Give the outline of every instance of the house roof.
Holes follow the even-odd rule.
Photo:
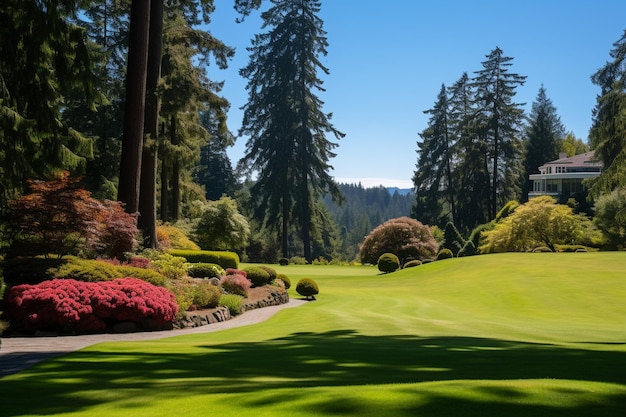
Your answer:
[[[545,163],[544,166],[553,165],[568,165],[574,167],[601,166],[602,166],[602,162],[594,159],[594,151],[588,152],[570,157],[566,157],[561,154],[562,158]]]

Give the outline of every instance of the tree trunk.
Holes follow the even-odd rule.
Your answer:
[[[156,188],[158,141],[159,98],[157,89],[160,76],[162,43],[163,19],[163,0],[151,0],[150,27],[149,33],[150,37],[148,59],[146,87],[147,89],[145,122],[144,131],[149,140],[144,143],[141,170],[141,190],[139,204],[140,214],[138,224],[143,233],[144,243],[145,248],[158,248],[158,242],[156,232]]]
[[[308,171],[303,171],[303,178],[301,186],[302,193],[301,197],[302,201],[302,237],[304,248],[304,257],[310,265],[313,261],[312,256],[310,230],[311,217],[310,208],[310,194],[308,190]]]
[[[282,258],[289,258],[288,239],[288,230],[289,208],[287,205],[288,198],[286,194],[287,193],[283,193],[282,206],[282,233],[281,237],[282,247]]]
[[[123,134],[118,191],[118,200],[125,204],[125,210],[129,213],[136,213],[138,209],[143,138],[145,101],[146,97],[146,74],[149,38],[150,16],[150,2],[143,0],[133,0],[131,7],[128,59],[126,82],[126,100],[125,104]]]
[[[172,163],[171,183],[172,187],[171,197],[172,199],[172,220],[177,221],[180,216],[180,168],[179,153],[175,151]],[[177,120],[175,114],[171,118],[170,140],[173,148],[176,149],[179,145],[177,126]]]

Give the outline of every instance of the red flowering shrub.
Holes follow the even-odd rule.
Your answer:
[[[69,173],[64,171],[50,181],[29,181],[30,193],[14,200],[9,201],[7,214],[11,240],[9,254],[15,256],[49,255],[54,254],[60,258],[69,254],[76,254],[84,250],[106,255],[110,257],[121,257],[126,252],[132,251],[136,245],[136,236],[138,232],[136,225],[136,216],[125,212],[120,202],[102,201],[92,198],[89,192],[81,188],[79,179],[69,177]]]
[[[162,327],[175,319],[178,308],[173,294],[167,290],[134,278],[122,278],[110,281],[98,282],[84,282],[68,279],[55,279],[35,285],[24,284],[12,287],[6,298],[5,311],[12,325],[25,331],[46,330],[60,331],[66,333],[89,333],[106,331],[109,326],[117,322],[130,321],[137,323],[140,327],[143,320],[150,319],[154,325]]]
[[[246,297],[248,296],[248,291],[252,285],[251,281],[247,279],[244,275],[238,274],[230,274],[224,276],[221,280],[221,284],[225,291],[231,294],[235,294],[240,295]]]

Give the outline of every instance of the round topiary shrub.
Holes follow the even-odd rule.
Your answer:
[[[251,281],[254,287],[258,287],[263,286],[267,284],[271,281],[271,276],[267,271],[262,268],[255,266],[251,267],[243,269],[246,273],[247,279]]]
[[[406,262],[403,267],[404,268],[409,268],[418,266],[422,264],[423,263],[419,260],[412,260],[407,262]]]
[[[277,272],[274,268],[264,265],[262,265],[258,267],[264,270],[268,273],[270,277],[269,282],[270,282],[274,281],[277,277]]]
[[[442,249],[441,249],[437,255],[437,258],[435,259],[439,260],[448,259],[453,257],[453,254],[451,250],[446,248]]]
[[[220,266],[216,264],[212,263],[194,263],[189,266],[187,273],[190,277],[197,278],[216,278],[220,277],[225,274],[224,269]]]
[[[280,260],[279,258],[279,265],[283,266],[287,266],[289,263],[289,259],[285,258],[281,258]]]
[[[315,295],[319,294],[319,289],[317,283],[313,280],[308,278],[304,278],[297,282],[296,289],[297,293],[303,296],[308,300],[315,300]]]
[[[380,271],[384,273],[390,273],[398,270],[400,266],[400,262],[398,258],[395,254],[389,253],[383,253],[379,258],[377,264]]]
[[[284,274],[278,274],[276,278],[284,283],[285,289],[289,289],[291,286],[291,282],[289,278]]]

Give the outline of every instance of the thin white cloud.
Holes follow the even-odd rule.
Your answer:
[[[361,184],[365,188],[372,188],[380,186],[387,187],[396,187],[402,189],[409,189],[413,187],[413,184],[411,180],[401,180],[397,179],[381,178],[364,177],[360,178],[335,178],[336,183],[353,184]]]

